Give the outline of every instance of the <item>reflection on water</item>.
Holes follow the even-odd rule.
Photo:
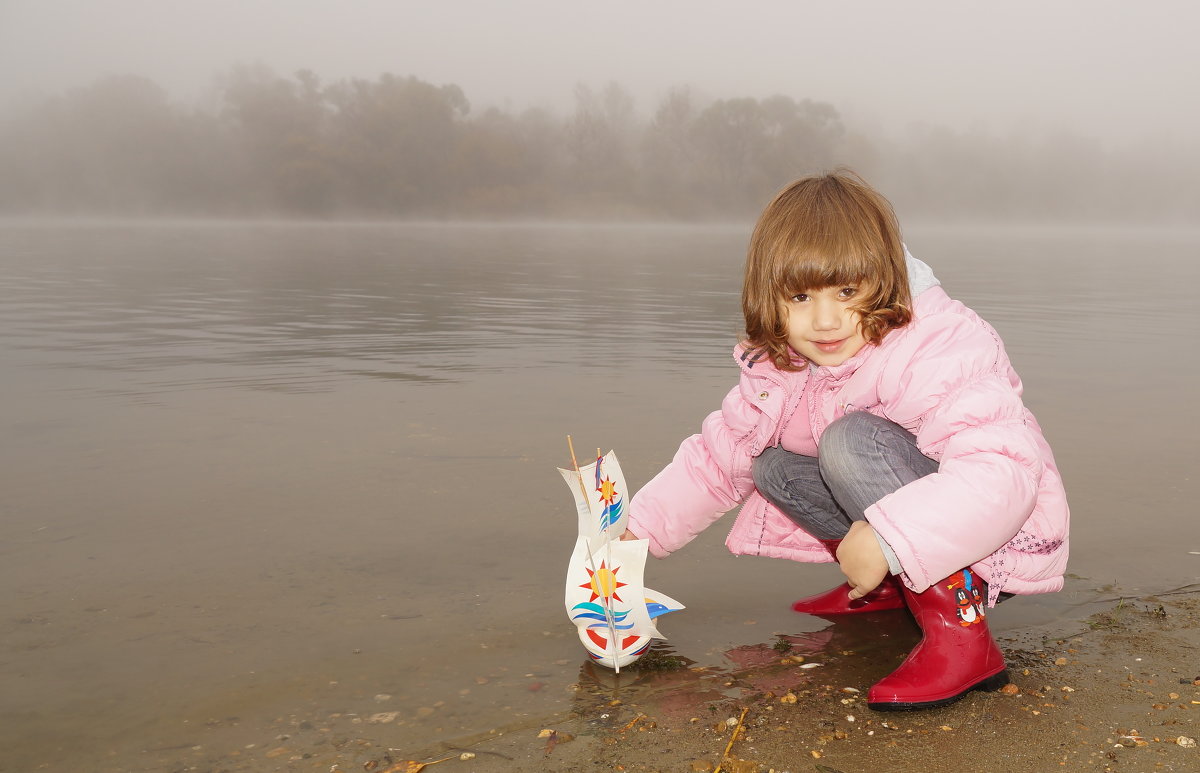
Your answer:
[[[240,224],[0,226],[0,416],[6,441],[0,449],[2,618],[0,746],[30,765],[112,753],[113,769],[157,769],[134,753],[148,745],[220,743],[232,715],[251,739],[256,716],[399,713],[392,729],[398,746],[486,730],[502,715],[531,716],[569,706],[582,655],[561,607],[561,584],[575,529],[571,503],[553,468],[566,463],[565,434],[586,446],[615,447],[635,488],[655,473],[733,383],[741,263],[748,228],[401,225],[246,225]],[[1185,388],[1200,375],[1195,347],[1200,321],[1192,291],[1200,277],[1197,233],[925,228],[909,232],[910,247],[931,264],[951,294],[968,302],[999,328],[1057,454],[1073,501],[1073,592],[1014,602],[996,611],[997,625],[1012,629],[1061,614],[1102,584],[1155,590],[1185,583],[1197,570],[1177,536],[1195,534],[1190,517],[1198,493],[1190,458],[1200,413]],[[789,613],[788,602],[834,581],[826,569],[727,557],[719,526],[670,559],[647,567],[653,584],[689,605],[665,630],[681,657],[717,666],[776,637],[816,635],[826,624]]]
[[[669,334],[679,345],[665,355],[678,362],[695,353],[688,341],[713,334],[732,336],[740,233],[732,230],[627,232],[428,227],[214,226],[172,229],[81,227],[64,231],[8,229],[3,315],[11,349],[32,351],[53,367],[127,371],[113,383],[138,393],[214,387],[241,387],[287,390],[330,390],[342,376],[427,381],[461,380],[465,373],[543,366],[600,367],[590,348],[596,344],[652,352],[659,346],[644,333]],[[672,268],[662,266],[664,244],[670,244]]]

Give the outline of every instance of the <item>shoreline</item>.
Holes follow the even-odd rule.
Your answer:
[[[268,771],[319,771],[333,773],[486,773],[527,770],[762,773],[915,770],[931,773],[970,770],[1071,771],[1193,771],[1200,766],[1200,589],[1124,600],[1081,621],[1062,620],[998,636],[1009,666],[1010,686],[993,693],[972,692],[951,706],[916,712],[874,712],[865,706],[867,687],[901,661],[920,634],[908,618],[843,620],[821,631],[743,647],[728,654],[737,665],[733,671],[694,666],[663,648],[619,676],[589,663],[581,667],[571,709],[466,736],[436,740],[421,748],[391,748],[386,718],[343,715],[279,718],[272,736],[220,752],[219,738],[194,749],[160,750],[157,762],[175,769],[234,773]]]
[[[720,771],[746,773],[820,770],[824,773],[897,770],[947,771],[1004,770],[1190,771],[1200,769],[1200,591],[1122,601],[1063,632],[1052,625],[1018,631],[1000,640],[1009,664],[1010,686],[993,693],[973,692],[951,706],[919,712],[876,712],[865,708],[866,687],[891,669],[909,649],[909,642],[887,642],[873,651],[838,649],[838,640],[805,655],[802,641],[787,653],[754,647],[744,668],[709,685],[701,674],[685,687],[661,685],[627,701],[592,690],[591,701],[553,727],[557,742],[523,731],[477,743],[474,760],[448,760],[438,773],[539,769],[566,771]],[[657,679],[670,682],[669,670]]]

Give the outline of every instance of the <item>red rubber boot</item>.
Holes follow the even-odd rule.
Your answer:
[[[965,568],[920,593],[902,587],[902,595],[923,633],[923,638],[896,670],[870,688],[868,695],[868,708],[880,711],[916,710],[946,705],[959,699],[972,690],[997,690],[1009,681],[1003,654],[989,632],[984,612],[987,591],[986,584]]]
[[[900,591],[901,583],[895,576],[889,574],[877,588],[859,599],[852,601],[848,597],[851,587],[847,583],[822,593],[799,600],[792,605],[793,611],[819,616],[853,614],[901,609],[905,607],[904,598]],[[836,560],[836,551],[842,540],[819,540]]]

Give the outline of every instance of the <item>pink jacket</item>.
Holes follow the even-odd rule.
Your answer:
[[[629,529],[650,541],[650,552],[661,558],[684,545],[727,511],[744,502],[725,543],[733,553],[824,563],[833,559],[821,545],[756,492],[751,476],[751,461],[765,449],[778,443],[783,425],[799,405],[806,385],[811,391],[811,421],[817,440],[830,422],[850,411],[866,410],[913,431],[922,452],[940,463],[939,471],[899,489],[866,510],[867,520],[897,555],[905,584],[918,592],[967,565],[990,583],[989,602],[994,604],[999,592],[1036,593],[1060,590],[1067,558],[1069,512],[1064,489],[1051,452],[1033,415],[1022,405],[1022,387],[995,329],[936,285],[917,296],[912,323],[887,334],[878,346],[868,345],[844,364],[784,373],[765,360],[751,363],[741,346],[734,351],[742,372],[739,384],[727,394],[720,409],[706,417],[700,433],[684,440],[672,462],[635,495],[631,503]]]

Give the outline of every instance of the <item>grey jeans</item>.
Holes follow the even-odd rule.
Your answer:
[[[752,473],[758,491],[800,527],[816,538],[830,540],[844,537],[853,521],[864,520],[864,511],[880,499],[913,481],[937,471],[938,463],[922,454],[917,447],[915,437],[897,424],[865,412],[852,412],[831,423],[820,439],[818,458],[791,453],[779,447],[768,448],[753,462]]]

